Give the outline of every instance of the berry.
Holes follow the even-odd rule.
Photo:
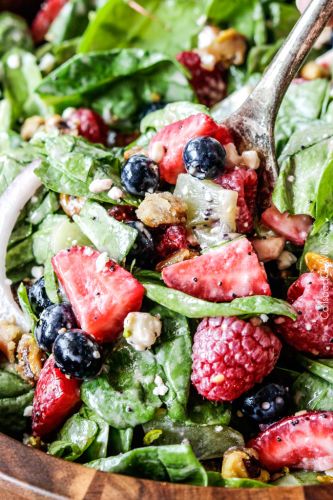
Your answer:
[[[284,339],[289,344],[300,351],[327,357],[333,357],[333,283],[329,278],[321,276],[316,273],[305,273],[299,277],[297,281],[292,284],[288,291],[288,300],[293,306],[297,313],[297,319],[294,321],[287,318],[278,318],[276,321],[276,330]]]
[[[192,358],[193,362],[191,379],[199,394],[212,401],[233,401],[251,388],[272,371],[280,354],[281,343],[268,327],[264,326],[257,327],[246,321],[233,317],[218,317],[216,318],[205,318],[199,325],[194,337]]]
[[[281,385],[271,383],[262,387],[253,389],[251,392],[245,395],[240,403],[240,408],[243,414],[244,414],[256,422],[266,424],[277,420],[286,414],[290,402],[289,389]]]
[[[35,337],[40,348],[47,352],[51,352],[54,341],[63,328],[68,329],[76,327],[76,319],[69,303],[62,303],[60,304],[55,304],[48,307],[43,311],[35,330]]]
[[[100,348],[96,341],[81,330],[77,329],[72,329],[60,334],[56,339],[53,346],[53,353],[56,365],[64,374],[81,379],[87,379],[97,376],[102,367],[102,358]]]
[[[41,314],[43,310],[52,305],[51,301],[48,297],[45,287],[45,282],[44,277],[41,277],[29,288],[28,293],[28,298],[33,311],[38,317]]]
[[[135,241],[133,246],[127,257],[129,261],[135,259],[137,264],[142,267],[146,266],[150,267],[154,259],[155,253],[154,242],[151,234],[141,221],[131,221],[126,223],[138,231],[138,234]]]
[[[159,176],[158,165],[149,158],[144,155],[133,155],[128,159],[123,168],[121,174],[121,181],[127,192],[136,196],[144,196],[146,192],[152,193],[157,190],[159,183]]]
[[[237,228],[238,233],[249,233],[253,231],[254,223],[254,217],[258,180],[256,170],[239,167],[235,167],[230,169],[214,180],[225,189],[229,189],[238,192],[237,206],[239,210],[236,220]]]
[[[250,242],[245,238],[240,238],[223,245],[219,248],[195,258],[165,267],[162,272],[162,277],[166,285],[198,298],[214,302],[223,302],[230,301],[237,297],[244,297],[252,295],[271,295],[270,289],[263,266],[259,262]]]
[[[108,214],[120,222],[127,222],[135,220],[137,219],[135,212],[136,208],[132,206],[128,205],[115,205],[108,210]]]
[[[171,254],[180,250],[188,247],[187,236],[187,232],[185,227],[181,225],[171,225],[164,229],[156,238],[156,252],[160,258],[164,259]]]
[[[210,117],[203,113],[199,113],[173,123],[166,126],[162,129],[151,139],[148,150],[150,156],[156,143],[161,143],[164,148],[164,155],[159,162],[159,168],[161,179],[171,184],[176,184],[178,175],[186,172],[183,160],[183,152],[186,145],[190,140],[200,136],[207,136],[215,138],[224,145],[233,141],[227,128],[223,125],[219,125]]]
[[[43,367],[38,380],[34,396],[32,418],[32,430],[35,435],[43,437],[51,433],[61,426],[68,417],[74,412],[80,401],[80,382],[75,379],[68,379],[55,365],[53,356],[50,356]]]
[[[127,271],[112,260],[103,259],[104,255],[88,247],[72,247],[56,254],[52,259],[53,268],[71,304],[79,325],[82,329],[92,336],[99,342],[112,342],[122,330],[124,320],[129,312],[140,310],[144,294],[144,287]]]
[[[99,114],[92,110],[87,108],[79,108],[73,112],[70,116],[67,121],[68,125],[78,129],[78,133],[83,137],[89,141],[93,143],[97,143],[105,145],[107,144],[109,129],[107,125]]]
[[[261,464],[269,470],[274,471],[284,467],[307,470],[320,471],[328,470],[333,468],[333,412],[327,411],[315,411],[311,412],[306,412],[300,415],[289,416],[270,426],[256,437],[249,442],[248,446],[252,447],[257,450]]]
[[[283,236],[292,243],[296,245],[303,246],[312,227],[312,218],[307,215],[291,215],[287,212],[282,213],[273,205],[264,211],[261,218],[262,223],[280,235]]]
[[[41,8],[33,21],[31,29],[34,41],[38,43],[43,41],[45,36],[48,31],[50,26],[55,19],[58,15],[63,7],[67,2],[69,0],[47,0],[42,3]]]
[[[177,54],[177,59],[191,74],[190,82],[198,98],[199,102],[209,107],[210,107],[225,98],[227,91],[227,72],[222,63],[217,63],[213,69],[209,70],[202,66],[201,59],[198,53],[191,51],[185,51]]]
[[[200,179],[213,178],[223,171],[225,165],[226,153],[224,148],[216,139],[209,137],[198,137],[189,141],[184,148],[183,159],[187,172]]]
[[[139,116],[139,120],[141,120],[147,115],[158,110],[163,109],[166,105],[168,103],[161,101],[157,102],[154,102],[144,105],[140,111]]]

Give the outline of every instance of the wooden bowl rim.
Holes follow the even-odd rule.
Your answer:
[[[327,484],[308,486],[297,486],[254,489],[227,489],[219,487],[204,487],[162,482],[111,473],[105,473],[84,467],[83,465],[52,457],[41,451],[27,447],[18,441],[0,433],[0,491],[5,492],[4,500],[7,492],[14,493],[14,497],[7,498],[25,498],[34,500],[46,498],[53,498],[57,500],[73,499],[120,498],[128,500],[142,498],[144,494],[148,499],[158,495],[163,499],[171,500],[175,499],[202,500],[204,495],[205,500],[225,499],[250,500],[260,494],[260,500],[305,500],[327,500],[333,498],[333,485]]]

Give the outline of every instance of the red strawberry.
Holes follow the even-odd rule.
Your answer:
[[[238,197],[237,204],[239,211],[236,221],[237,225],[237,231],[241,233],[248,233],[253,231],[253,222],[256,199],[258,180],[256,170],[240,167],[235,167],[228,170],[217,178],[215,181],[225,189],[233,190],[238,192]]]
[[[200,55],[192,51],[185,51],[177,54],[177,59],[191,74],[190,82],[198,98],[199,102],[209,107],[210,107],[225,98],[227,90],[227,72],[222,63],[218,63],[211,71],[202,66]]]
[[[144,294],[144,288],[130,273],[108,258],[103,259],[104,255],[88,247],[72,247],[69,249],[60,251],[57,255],[52,258],[52,264],[59,281],[63,287],[73,309],[79,324],[83,330],[90,334],[99,342],[112,342],[122,330],[124,320],[129,312],[140,310]]]
[[[278,332],[287,342],[298,350],[316,355],[320,355],[326,357],[333,357],[333,283],[328,277],[323,277],[316,273],[305,273],[299,277],[297,281],[290,286],[288,293],[288,301],[292,304],[298,315],[296,321],[286,318],[279,318],[275,320],[277,324],[276,328]]]
[[[32,34],[34,39],[36,43],[42,42],[52,23],[58,15],[63,7],[67,2],[69,0],[46,0],[42,5],[34,20],[32,24]]]
[[[270,426],[256,437],[249,442],[248,446],[256,449],[259,455],[259,459],[262,465],[267,469],[273,471],[277,470],[283,467],[319,471],[324,471],[333,468],[333,412],[327,411],[313,411],[298,415],[286,417]]]
[[[42,437],[47,435],[55,430],[74,412],[80,401],[80,381],[73,378],[67,378],[55,365],[53,356],[50,356],[43,367],[38,380],[33,402],[32,423],[32,429],[34,434]]]
[[[108,214],[120,222],[126,222],[133,221],[137,219],[135,212],[135,207],[128,205],[115,205],[108,210]]]
[[[223,144],[232,142],[231,136],[227,129],[223,125],[219,125],[211,118],[205,114],[201,113],[191,116],[183,120],[178,121],[166,126],[155,135],[150,142],[149,147],[149,154],[151,154],[153,146],[156,142],[162,143],[165,153],[162,159],[159,163],[160,178],[171,184],[176,184],[177,178],[180,173],[186,172],[183,161],[183,151],[188,141],[196,137],[203,136],[210,136],[215,138]]]
[[[160,258],[164,259],[171,254],[183,248],[188,248],[187,235],[187,231],[185,227],[181,225],[172,225],[163,230],[157,237],[157,240],[155,248]]]
[[[262,213],[262,223],[266,226],[274,230],[278,234],[285,237],[288,240],[296,245],[303,246],[312,227],[312,218],[307,215],[291,215],[287,212],[282,213],[273,205]]]
[[[107,141],[109,129],[107,125],[99,114],[92,110],[87,108],[79,108],[72,113],[67,120],[68,124],[73,126],[78,129],[79,134],[83,137],[89,141],[93,143],[99,143],[105,145],[107,144]]]
[[[205,318],[199,325],[194,338],[193,350],[192,381],[199,393],[209,400],[222,401],[232,401],[250,389],[272,371],[280,354],[281,344],[278,339],[267,326],[254,326],[249,322],[233,317],[226,318],[219,317],[215,318]]]
[[[237,297],[243,297],[253,295],[271,295],[270,289],[263,266],[259,262],[250,242],[245,238],[239,238],[213,251],[192,259],[165,267],[162,272],[162,277],[167,286],[184,292],[190,295],[213,302],[223,302],[230,301]]]

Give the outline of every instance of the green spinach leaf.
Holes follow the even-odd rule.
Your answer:
[[[27,423],[27,417],[24,416],[24,412],[25,408],[31,405],[33,398],[34,391],[29,384],[25,383],[18,375],[5,370],[0,370],[0,427],[1,431],[14,436],[18,436],[26,429]]]
[[[28,25],[27,24],[24,19],[11,13],[7,12],[2,12],[0,15],[0,57],[6,52],[14,48],[15,47],[19,48],[23,48],[26,50],[33,50],[33,43]]]

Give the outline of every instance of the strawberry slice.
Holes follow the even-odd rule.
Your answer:
[[[162,159],[159,163],[160,178],[171,184],[176,184],[177,178],[180,173],[186,172],[183,161],[183,151],[188,141],[196,137],[203,136],[208,136],[213,137],[223,144],[227,144],[233,141],[226,127],[219,125],[210,117],[203,113],[199,113],[182,120],[173,123],[163,128],[154,136],[150,142],[148,151],[150,156],[153,147],[157,142],[163,144],[165,153]]]
[[[42,437],[48,435],[59,427],[76,409],[80,401],[80,380],[68,378],[55,366],[54,357],[50,356],[43,367],[38,380],[33,402],[32,423],[32,429],[34,434]]]
[[[253,295],[271,295],[270,289],[264,268],[259,262],[250,242],[245,238],[240,238],[217,249],[195,258],[165,267],[162,272],[162,277],[167,286],[199,298],[214,302],[225,302],[230,301],[237,297],[243,297]]]
[[[274,471],[284,467],[317,471],[324,471],[333,468],[333,412],[327,411],[313,411],[298,415],[286,417],[270,426],[256,437],[249,442],[247,446],[255,448],[258,452],[260,461],[263,466],[269,470]]]
[[[263,212],[261,220],[264,225],[274,230],[278,234],[285,237],[288,240],[296,245],[303,246],[312,227],[312,218],[307,215],[291,215],[287,212],[282,213],[273,205]]]
[[[93,336],[99,342],[112,342],[122,330],[124,320],[128,313],[140,310],[144,294],[144,287],[127,271],[113,261],[108,259],[106,255],[87,247],[73,247],[69,249],[60,251],[52,260],[52,264],[59,281],[63,287],[73,309],[79,324],[82,329]]]
[[[63,7],[67,2],[69,0],[47,0],[43,3],[41,8],[34,19],[31,27],[33,38],[37,43],[42,42],[52,23],[58,15]]]

